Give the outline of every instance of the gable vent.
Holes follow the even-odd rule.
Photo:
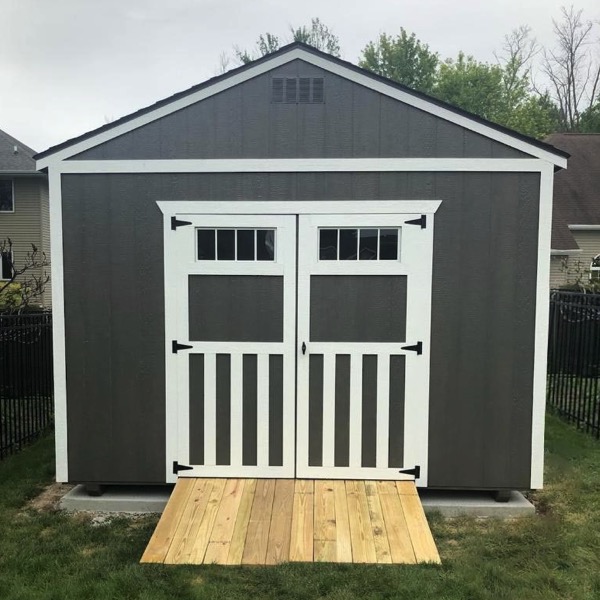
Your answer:
[[[324,103],[324,78],[292,77],[277,77],[272,79],[271,96],[271,102],[276,103],[296,104],[299,103],[305,104],[312,103]]]

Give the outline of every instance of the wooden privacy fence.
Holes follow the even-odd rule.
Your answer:
[[[53,419],[52,321],[52,313],[33,313],[17,315],[0,315],[0,460],[16,452],[26,444],[33,440],[49,427]]]
[[[550,318],[548,356],[548,381],[547,396],[549,404],[560,416],[575,424],[580,428],[600,438],[599,410],[600,406],[600,294],[556,291],[552,291],[550,298]]]

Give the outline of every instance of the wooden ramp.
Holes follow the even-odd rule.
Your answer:
[[[208,479],[180,478],[151,539],[141,559],[141,563],[249,565],[269,565],[284,562],[397,563],[441,563],[414,482],[268,479]]]

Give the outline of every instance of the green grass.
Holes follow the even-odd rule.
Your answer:
[[[0,463],[0,600],[72,599],[196,599],[215,598],[231,600],[256,598],[289,599],[327,598],[332,600],[405,598],[466,599],[600,599],[600,443],[549,416],[547,432],[547,488],[533,497],[543,513],[534,518],[509,521],[463,519],[457,520],[429,519],[443,559],[443,566],[405,566],[291,565],[254,568],[139,566],[138,561],[156,522],[156,516],[139,520],[115,519],[107,525],[94,526],[88,518],[68,516],[57,512],[40,513],[26,507],[26,501],[36,495],[53,477],[52,439],[46,438],[19,454]]]

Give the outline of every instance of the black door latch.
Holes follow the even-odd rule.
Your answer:
[[[306,348],[307,350],[306,344],[307,343],[303,342],[301,347],[302,351],[302,354],[305,355],[306,353]]]

